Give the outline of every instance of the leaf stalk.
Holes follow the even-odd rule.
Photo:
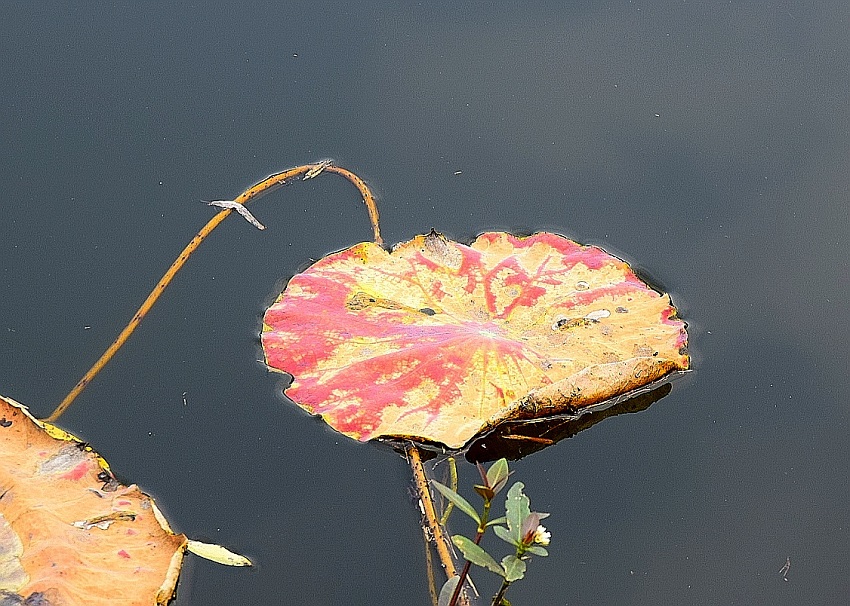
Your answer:
[[[42,420],[54,423],[67,409],[77,397],[126,342],[188,259],[212,231],[232,212],[234,208],[225,208],[213,217],[193,238],[175,260],[119,335],[48,417]],[[234,200],[235,204],[243,205],[282,186],[289,180],[302,175],[306,178],[311,178],[323,172],[335,173],[349,180],[360,192],[368,211],[376,244],[384,244],[380,234],[378,211],[374,196],[366,184],[360,177],[344,168],[330,165],[323,161],[315,164],[307,164],[272,174],[249,188]]]

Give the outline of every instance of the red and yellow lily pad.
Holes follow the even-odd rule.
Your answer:
[[[390,253],[375,243],[362,243],[324,258],[290,280],[285,290],[265,314],[262,341],[268,366],[295,377],[285,394],[305,410],[322,416],[334,429],[362,441],[378,438],[408,438],[462,448],[471,438],[502,422],[575,411],[632,391],[689,366],[686,326],[668,297],[645,284],[625,262],[596,247],[581,245],[556,234],[538,233],[525,238],[499,232],[483,233],[470,245],[457,244],[434,232],[396,246]]]

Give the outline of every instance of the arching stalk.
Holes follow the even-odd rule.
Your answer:
[[[127,325],[115,340],[65,397],[52,413],[44,421],[55,422],[123,345],[128,339],[191,255],[211,232],[231,213],[233,209],[224,209],[213,217],[194,237],[175,260],[154,288]],[[380,234],[377,208],[374,197],[364,181],[353,173],[343,168],[321,162],[314,164],[308,164],[285,170],[271,175],[244,191],[234,202],[244,204],[285,184],[287,180],[303,175],[305,179],[317,176],[323,172],[337,173],[347,179],[357,187],[367,208],[373,228],[375,243],[383,244]]]

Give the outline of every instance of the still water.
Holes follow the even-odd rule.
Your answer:
[[[527,577],[508,592],[514,604],[837,604],[850,597],[850,538],[848,317],[850,200],[850,6],[841,2],[660,2],[493,3],[212,3],[150,7],[124,2],[81,7],[63,3],[6,3],[0,10],[2,97],[0,101],[0,176],[4,198],[0,238],[0,391],[45,416],[108,345],[192,234],[216,211],[198,200],[230,199],[259,178],[283,168],[329,156],[361,175],[379,192],[384,239],[397,243],[434,228],[461,241],[486,230],[553,231],[603,247],[635,264],[671,294],[690,326],[695,370],[647,411],[612,418],[512,465],[536,509],[552,512],[550,557],[532,560]],[[130,342],[61,420],[66,428],[92,442],[122,478],[152,493],[178,531],[246,553],[259,564],[252,570],[227,569],[191,557],[179,587],[178,604],[429,604],[418,513],[409,495],[409,471],[403,459],[384,447],[352,443],[282,399],[279,380],[259,363],[260,314],[290,276],[321,256],[372,237],[357,191],[341,179],[324,177],[285,188],[251,207],[265,232],[234,216],[204,244]],[[467,464],[461,482],[474,478]]]

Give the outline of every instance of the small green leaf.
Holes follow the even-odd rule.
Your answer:
[[[483,567],[503,577],[505,576],[505,570],[487,553],[483,549],[468,538],[461,535],[454,535],[452,538],[453,543],[459,548],[465,559],[476,565]]]
[[[493,488],[494,494],[498,494],[503,489],[507,482],[508,478],[508,476],[506,476],[506,477],[496,484]]]
[[[496,525],[502,525],[506,524],[507,520],[505,516],[501,516],[501,517],[491,520],[487,522],[486,527],[490,527]]]
[[[506,459],[502,458],[493,463],[487,471],[487,479],[488,485],[493,491],[495,495],[504,487],[509,475],[508,463]]]
[[[548,552],[543,546],[533,545],[526,548],[526,551],[535,555],[542,556],[548,556]]]
[[[520,482],[516,482],[508,491],[506,502],[506,515],[508,527],[514,540],[518,545],[522,540],[521,530],[523,521],[530,515],[530,503],[528,497],[523,494],[524,485]]]
[[[436,489],[447,499],[462,511],[472,518],[476,523],[480,524],[480,517],[471,504],[456,492],[450,488],[434,480],[431,480]]]
[[[504,568],[504,576],[507,582],[513,582],[523,578],[526,570],[526,563],[522,560],[514,555],[507,555],[502,560],[502,565]]]
[[[503,526],[494,526],[493,529],[497,537],[510,544],[514,546],[520,545],[513,539],[511,532]]]
[[[452,596],[459,581],[460,577],[456,575],[448,579],[441,588],[438,600],[438,606],[448,606]]]
[[[476,492],[487,502],[492,501],[496,493],[490,488],[486,486],[480,485],[474,485],[473,487]]]

